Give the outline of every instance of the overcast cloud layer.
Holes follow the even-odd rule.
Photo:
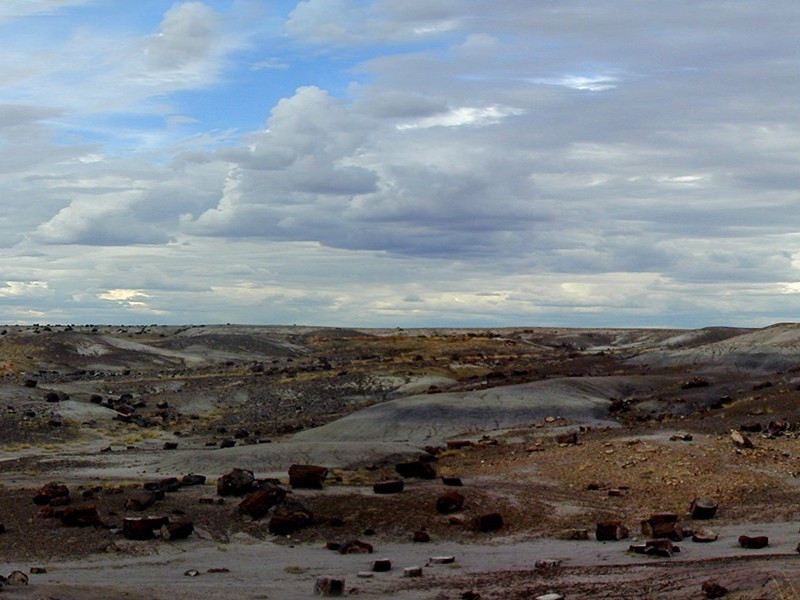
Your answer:
[[[677,0],[665,3],[624,0],[308,0],[303,2],[242,0],[167,3],[153,0],[4,0],[0,6],[0,195],[0,321],[55,323],[179,323],[230,322],[386,326],[464,325],[657,326],[752,325],[796,319],[800,287],[800,3],[778,0],[766,7],[747,1]]]

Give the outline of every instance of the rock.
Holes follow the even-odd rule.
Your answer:
[[[171,522],[163,526],[160,531],[161,538],[172,542],[173,541],[187,538],[194,530],[193,522],[189,520],[179,520],[181,521]]]
[[[701,589],[705,597],[711,599],[716,598],[720,598],[728,594],[728,590],[716,581],[712,580],[709,580],[702,583]]]
[[[556,435],[556,442],[559,444],[570,445],[574,445],[578,443],[578,437],[577,432],[571,432],[567,433]]]
[[[184,572],[184,576],[192,577],[196,577],[200,575],[200,572],[196,569],[190,569]]]
[[[163,496],[163,492],[175,492],[179,490],[181,486],[181,482],[175,477],[170,477],[157,480],[159,481],[148,482],[143,485],[144,489],[156,492],[161,492]]]
[[[454,491],[450,491],[440,496],[436,502],[436,510],[441,514],[445,514],[459,511],[463,506],[465,500],[464,496]]]
[[[298,502],[294,501],[285,501],[277,506],[273,515],[269,522],[268,527],[269,532],[278,535],[288,535],[297,529],[310,525],[313,521],[313,513]]]
[[[645,543],[644,554],[652,556],[667,558],[671,558],[673,554],[680,551],[679,547],[674,545],[669,539],[658,539],[654,540],[649,540]]]
[[[753,536],[741,535],[738,539],[739,544],[742,548],[753,549],[759,549],[767,547],[769,545],[769,541],[767,536]]]
[[[254,519],[259,519],[266,515],[269,510],[283,501],[286,495],[286,491],[282,488],[278,486],[272,486],[272,489],[263,489],[250,493],[242,500],[238,506],[239,512],[248,515]]]
[[[123,519],[123,534],[126,539],[133,540],[147,540],[155,537],[155,532],[168,524],[168,518],[160,516],[150,516],[152,517],[128,518]]]
[[[386,558],[378,559],[374,561],[373,560],[372,571],[377,572],[386,572],[391,570],[392,564],[390,560]]]
[[[159,499],[163,498],[163,491],[160,495],[152,491],[140,491],[132,494],[125,502],[125,510],[144,511],[154,504]]]
[[[328,474],[328,469],[324,467],[313,465],[299,465],[295,464],[290,467],[288,471],[291,488],[314,489],[322,489],[324,480]]]
[[[24,387],[29,388],[36,388],[38,384],[38,381],[34,379],[25,379],[23,383]]]
[[[47,569],[45,567],[33,566],[29,569],[30,574],[45,574],[47,573]]]
[[[219,447],[222,449],[235,447],[236,443],[236,441],[232,439],[224,439],[226,440],[222,440],[219,444]]]
[[[422,567],[418,566],[412,566],[404,569],[403,574],[404,577],[421,577],[423,573],[422,572]]]
[[[749,423],[743,424],[739,426],[739,430],[743,432],[753,433],[757,433],[762,431],[762,425],[757,422]]]
[[[402,477],[407,478],[435,479],[437,476],[434,468],[429,462],[419,460],[408,462],[396,464],[395,469]]]
[[[561,540],[589,540],[589,533],[588,529],[565,529],[556,533],[554,537]]]
[[[374,576],[375,575],[371,572],[367,571],[360,571],[356,574],[358,578],[373,578]]]
[[[542,559],[536,561],[534,565],[534,569],[541,571],[553,571],[561,567],[563,561],[556,559]]]
[[[498,513],[487,513],[474,518],[472,522],[472,528],[481,532],[488,532],[497,530],[502,528],[504,524],[502,516]]]
[[[373,485],[373,492],[377,494],[393,494],[402,492],[404,488],[404,482],[401,480],[387,480],[389,481],[378,482]]]
[[[708,543],[716,541],[718,538],[718,533],[706,527],[701,527],[694,532],[692,536],[692,541],[698,543]]]
[[[548,594],[541,595],[534,598],[534,600],[564,600],[564,596],[560,594],[556,593],[546,593]]]
[[[373,552],[373,546],[368,543],[353,539],[342,544],[339,550],[340,554],[367,554]]]
[[[644,536],[650,538],[668,538],[674,541],[681,541],[683,538],[683,533],[680,527],[677,523],[678,519],[678,515],[674,513],[655,513],[649,519],[641,521],[641,531]]]
[[[682,434],[677,434],[670,436],[669,440],[672,441],[692,441],[693,439],[693,435],[688,433],[684,433]]]
[[[428,560],[428,564],[451,564],[455,562],[455,556],[438,556],[436,557],[430,557]]]
[[[180,482],[181,486],[188,486],[203,485],[206,481],[206,477],[202,475],[191,474],[187,474],[182,478]]]
[[[418,543],[426,543],[431,541],[430,535],[424,531],[415,531],[412,536],[412,541]]]
[[[617,541],[628,537],[629,531],[620,521],[604,521],[597,523],[595,533],[597,541]]]
[[[18,570],[14,570],[6,579],[6,583],[9,585],[27,585],[29,580],[28,576],[23,572]]]
[[[329,597],[343,596],[345,591],[345,580],[343,579],[330,577],[321,577],[316,580],[314,588],[314,594]]]
[[[740,432],[736,430],[730,430],[730,437],[735,446],[742,448],[746,448],[750,449],[754,448],[752,441],[746,436]]]
[[[481,600],[481,596],[480,593],[472,591],[466,591],[461,594],[460,599],[463,600]]]
[[[38,506],[53,505],[62,505],[68,503],[70,494],[67,486],[56,482],[50,482],[45,485],[36,492],[33,499],[34,504]]]
[[[178,448],[178,443],[176,442],[169,442],[169,441],[164,443],[163,448],[165,450],[174,450]]]
[[[447,486],[456,487],[462,487],[463,485],[462,480],[458,477],[448,477],[442,476],[441,478],[443,485]]]
[[[688,511],[693,519],[710,519],[715,517],[718,507],[718,503],[713,499],[705,497],[698,497],[693,500]]]
[[[474,445],[471,441],[467,440],[452,440],[446,442],[447,450],[456,450],[470,446]]]
[[[99,526],[103,525],[98,513],[96,506],[93,504],[78,504],[60,509],[53,515],[61,519],[63,525],[70,527]]]
[[[217,493],[221,496],[244,496],[253,490],[253,485],[255,480],[252,471],[236,468],[219,478],[217,484]]]

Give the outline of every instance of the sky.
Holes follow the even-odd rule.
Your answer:
[[[790,0],[757,3],[746,0],[219,0],[181,2],[141,0],[1,0],[0,13],[0,323],[139,324],[240,323],[383,327],[466,326],[652,327],[759,326],[798,319],[800,281],[800,3]]]

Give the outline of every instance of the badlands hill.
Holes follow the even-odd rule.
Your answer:
[[[29,575],[29,585],[2,589],[24,597],[95,598],[313,598],[314,582],[324,574],[345,578],[350,595],[402,598],[534,598],[551,592],[570,598],[698,598],[710,578],[739,598],[784,597],[800,580],[796,557],[800,511],[800,325],[788,323],[757,329],[719,327],[689,330],[513,328],[483,329],[353,329],[295,326],[4,326],[0,331],[0,443],[3,469],[0,543],[6,564]],[[217,482],[234,469],[249,471],[265,487],[278,485],[287,498],[255,517],[240,507],[240,496],[219,496]],[[660,513],[675,514],[685,531],[679,552],[656,558],[627,550],[648,540],[640,522]],[[192,524],[194,533],[180,540],[132,540],[124,529],[143,514]],[[35,505],[34,494],[49,482],[69,488],[68,506],[94,507],[96,520],[73,528],[60,505]],[[392,571],[359,579],[374,558],[333,553],[324,546],[357,538],[397,564]],[[700,495],[714,499],[720,509],[710,525],[719,539],[711,544],[690,541],[701,525],[688,517],[689,503]],[[321,489],[292,488],[287,475],[291,465],[317,465],[328,470]],[[455,554],[458,568],[427,565],[423,579],[403,577],[403,569],[442,554]],[[627,540],[609,544],[594,540],[597,522],[614,521],[630,531]],[[161,488],[165,480],[202,474],[205,484]],[[768,536],[768,545],[758,550],[739,546],[739,535]],[[492,513],[502,516],[502,527],[484,532],[475,520]],[[402,480],[401,493],[375,494],[374,484]],[[400,472],[402,463],[423,465],[431,479]],[[295,516],[290,532],[275,528],[282,510]],[[144,491],[157,495],[143,512],[136,509]],[[588,532],[588,540],[564,539],[564,531]],[[441,497],[450,495],[456,505],[441,511]],[[549,560],[558,567],[536,568],[536,560]],[[45,567],[46,573],[29,574],[32,565]],[[184,576],[195,568],[203,576]]]

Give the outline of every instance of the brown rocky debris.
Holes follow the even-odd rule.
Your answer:
[[[290,467],[288,471],[291,488],[314,489],[322,489],[324,481],[328,474],[328,469],[322,466],[310,465],[299,465],[295,464]]]
[[[286,501],[277,506],[273,515],[269,522],[268,527],[269,532],[278,535],[288,535],[297,529],[310,525],[313,521],[313,513],[298,502],[294,501]]]
[[[567,433],[556,435],[556,442],[559,444],[570,445],[574,445],[578,443],[578,437],[577,432],[571,432]]]
[[[471,441],[467,440],[450,440],[452,441],[447,441],[446,445],[448,450],[456,450],[470,446],[474,445]]]
[[[150,516],[152,517],[129,518],[123,519],[123,534],[126,539],[133,540],[147,540],[155,537],[155,531],[168,524],[169,520],[164,516]]]
[[[186,474],[180,481],[180,486],[189,486],[202,485],[206,483],[206,476],[194,474]]]
[[[426,461],[419,460],[403,463],[399,463],[394,467],[398,474],[405,478],[435,479],[437,476],[436,472],[432,465]]]
[[[431,541],[430,535],[424,531],[415,531],[412,536],[412,541],[418,543],[426,543]]]
[[[742,448],[753,449],[754,445],[750,439],[745,435],[739,431],[735,430],[730,430],[730,437],[735,446]]]
[[[41,506],[49,505],[54,506],[65,504],[69,502],[69,490],[65,485],[54,482],[50,482],[38,490],[35,494],[33,500],[34,504]]]
[[[605,521],[597,523],[595,533],[597,541],[618,541],[627,538],[629,533],[628,529],[619,521]]]
[[[391,560],[384,558],[373,561],[372,571],[377,572],[386,572],[391,570],[392,566]]]
[[[133,494],[125,501],[125,510],[143,511],[152,506],[155,502],[163,497],[163,492],[160,496],[156,492],[144,490],[146,491],[140,491]]]
[[[753,536],[741,535],[738,539],[739,544],[742,548],[753,549],[759,549],[767,547],[769,545],[769,541],[767,536]]]
[[[464,482],[458,477],[448,477],[442,476],[441,478],[443,485],[447,486],[456,487],[462,487]]]
[[[438,497],[436,504],[436,508],[437,512],[444,514],[456,512],[462,509],[465,500],[464,496],[454,491],[450,491]]]
[[[253,475],[252,471],[236,468],[219,478],[217,485],[217,493],[221,496],[243,496],[252,491],[255,479]]]
[[[170,522],[160,528],[160,534],[163,539],[170,541],[184,539],[193,533],[194,529],[193,521],[188,520],[179,520],[181,521]]]
[[[718,538],[718,533],[706,527],[701,527],[694,532],[692,536],[692,541],[698,543],[708,543],[716,541]]]
[[[330,577],[321,577],[316,580],[314,588],[314,594],[326,597],[334,597],[343,596],[345,592],[345,580],[343,579]]]
[[[422,567],[418,566],[411,566],[413,567],[408,567],[404,569],[403,574],[404,577],[421,577],[423,573],[422,571]]]
[[[70,527],[99,526],[103,525],[95,504],[77,504],[59,509],[55,512],[54,516],[61,519],[63,525]]]
[[[284,489],[278,486],[273,486],[269,489],[263,489],[250,493],[242,500],[238,506],[239,512],[248,515],[254,519],[259,519],[266,515],[269,510],[284,500],[286,493]]]
[[[339,554],[367,554],[373,552],[373,546],[368,543],[353,539],[342,544],[339,550]]]
[[[674,513],[655,513],[649,519],[641,521],[641,531],[644,536],[650,538],[667,538],[674,541],[681,541],[683,538],[683,531],[677,523],[678,519],[678,515]]]
[[[712,499],[705,497],[698,497],[693,500],[688,511],[693,519],[710,519],[715,517],[718,507],[718,502]]]
[[[9,585],[27,585],[29,581],[28,576],[23,572],[18,570],[14,570],[6,579],[6,583]]]
[[[393,494],[402,492],[404,488],[404,482],[401,480],[390,480],[386,481],[378,482],[373,485],[373,492],[377,494]]]
[[[488,532],[498,530],[502,528],[504,523],[503,518],[499,513],[487,513],[474,518],[472,522],[472,528],[481,532]]]
[[[728,594],[728,590],[716,581],[712,580],[709,580],[702,583],[701,589],[705,597],[711,599],[723,597]]]

